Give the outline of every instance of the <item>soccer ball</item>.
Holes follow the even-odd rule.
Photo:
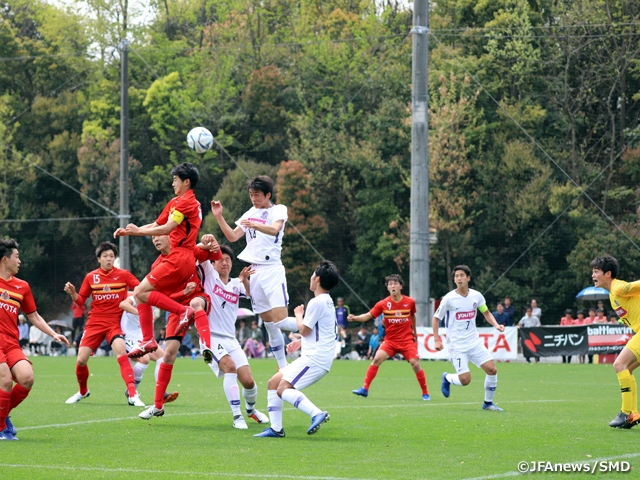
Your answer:
[[[195,127],[188,133],[187,137],[187,141],[190,148],[200,154],[207,152],[213,144],[213,136],[210,131],[203,127]]]

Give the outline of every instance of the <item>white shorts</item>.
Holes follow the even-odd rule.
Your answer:
[[[328,371],[319,367],[308,359],[308,357],[302,356],[291,363],[280,371],[282,374],[282,379],[288,382],[297,390],[301,390],[317,382],[326,375]]]
[[[289,298],[288,295],[285,268],[281,263],[277,265],[253,265],[255,272],[250,278],[250,291],[252,306],[254,313],[259,314],[280,307],[287,307]]]
[[[479,343],[470,348],[461,350],[456,350],[455,347],[449,346],[450,355],[450,359],[458,375],[459,375],[469,372],[470,370],[468,365],[470,361],[479,367],[488,361],[494,360],[486,348],[483,343]]]
[[[237,339],[233,338],[215,336],[213,333],[211,336],[211,347],[214,356],[214,360],[209,366],[219,379],[223,377],[224,373],[219,370],[218,363],[225,355],[229,355],[235,364],[236,370],[241,367],[249,365],[247,358]],[[205,346],[200,341],[200,347],[201,349]]]
[[[123,331],[125,343],[125,348],[127,353],[128,353],[138,346],[138,342],[142,341],[143,337],[141,329],[137,329],[130,331]]]

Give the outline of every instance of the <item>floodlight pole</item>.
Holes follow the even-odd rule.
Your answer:
[[[412,89],[412,128],[411,151],[411,183],[410,232],[410,296],[416,300],[416,318],[418,326],[429,326],[431,321],[429,300],[430,294],[429,227],[429,165],[428,142],[428,74],[429,0],[415,0],[413,16]]]
[[[128,90],[129,86],[128,67],[128,46],[129,42],[125,39],[119,43],[121,59],[121,94],[120,131],[121,148],[120,151],[120,197],[119,226],[124,229],[129,222],[129,192],[128,188],[129,184],[128,162],[129,156],[128,148],[129,132],[129,105]],[[131,270],[130,249],[130,241],[128,236],[119,236],[120,269]]]

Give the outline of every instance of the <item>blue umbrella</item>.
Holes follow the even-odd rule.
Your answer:
[[[575,297],[582,300],[605,300],[609,298],[609,292],[605,289],[600,287],[590,286],[580,291]]]

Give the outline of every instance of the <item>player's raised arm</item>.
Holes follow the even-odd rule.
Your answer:
[[[356,316],[357,315],[350,314],[347,316],[347,320],[351,322],[351,321],[360,322],[366,322],[372,319],[373,319],[373,317],[370,312],[367,312],[367,313]]]
[[[239,274],[238,278],[242,283],[245,289],[246,297],[250,298],[250,281],[249,277],[256,272],[252,267],[253,266],[248,266],[243,269]]]
[[[230,242],[234,242],[241,238],[244,234],[244,231],[242,227],[238,226],[234,229],[230,227],[222,215],[223,209],[221,202],[212,199],[211,204],[211,210],[219,225],[222,231],[225,236]]]

